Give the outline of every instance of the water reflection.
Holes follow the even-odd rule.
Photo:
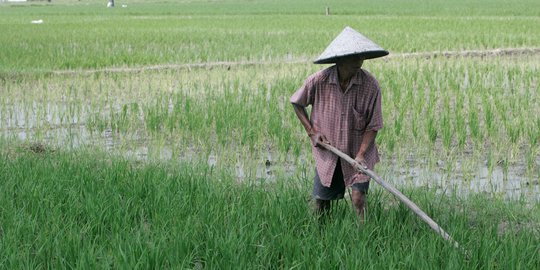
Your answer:
[[[282,157],[271,150],[264,151],[258,159],[243,158],[239,153],[233,163],[213,150],[206,154],[194,148],[178,146],[166,141],[153,142],[138,134],[128,136],[117,133],[107,129],[100,133],[91,132],[83,125],[74,124],[68,127],[50,128],[46,130],[37,130],[26,128],[13,128],[0,131],[1,137],[14,138],[24,141],[42,141],[47,144],[71,148],[76,148],[88,146],[96,146],[111,152],[119,152],[130,158],[141,160],[157,159],[162,160],[177,160],[190,162],[203,160],[211,167],[230,166],[239,182],[250,181],[261,183],[270,183],[275,182],[278,176],[290,179],[297,179],[301,173],[308,174],[302,177],[311,178],[313,163],[309,153],[296,157],[289,153]],[[434,169],[412,161],[407,168],[399,167],[391,161],[382,161],[376,169],[383,179],[397,187],[426,187],[437,190],[438,194],[458,194],[464,196],[476,193],[484,193],[503,197],[509,200],[525,199],[529,201],[540,202],[540,189],[538,177],[532,178],[524,176],[524,166],[509,167],[507,173],[499,165],[490,170],[487,165],[480,166],[467,173],[462,172],[461,163],[454,164],[455,170],[452,174],[445,171],[445,162],[437,161]]]

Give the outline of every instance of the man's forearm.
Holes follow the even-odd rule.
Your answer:
[[[374,141],[376,137],[377,133],[377,131],[368,131],[364,133],[361,145],[359,150],[356,156],[359,157],[364,157],[364,155],[368,148]]]
[[[314,132],[310,121],[307,113],[304,107],[301,106],[293,103],[294,110],[298,118],[308,134],[309,135],[310,135]]]

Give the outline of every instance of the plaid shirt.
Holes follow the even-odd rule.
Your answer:
[[[369,73],[362,69],[352,77],[346,90],[342,92],[338,79],[337,65],[318,72],[308,77],[301,88],[294,93],[290,100],[294,104],[306,107],[312,105],[310,119],[311,125],[318,131],[326,136],[330,144],[355,159],[360,147],[363,135],[367,131],[377,131],[383,127],[380,87],[376,79]],[[337,163],[338,156],[321,147],[312,147],[313,154],[316,162],[317,171],[323,185],[329,187],[332,181],[332,177]],[[369,181],[369,177],[359,173],[348,163],[342,160],[341,165],[345,183],[348,186],[357,183]],[[364,157],[369,169],[373,169],[375,164],[379,161],[379,155],[374,141],[367,149]]]

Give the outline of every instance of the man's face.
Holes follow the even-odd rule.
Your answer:
[[[347,73],[356,73],[362,66],[364,59],[360,57],[356,56],[350,56],[344,58],[337,63],[340,68],[341,69]]]

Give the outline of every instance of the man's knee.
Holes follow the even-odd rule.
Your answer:
[[[315,205],[317,210],[320,211],[326,211],[330,209],[330,200],[325,200],[315,199]]]
[[[366,203],[366,192],[361,190],[353,189],[352,192],[352,200],[355,206],[358,207],[364,207]]]

